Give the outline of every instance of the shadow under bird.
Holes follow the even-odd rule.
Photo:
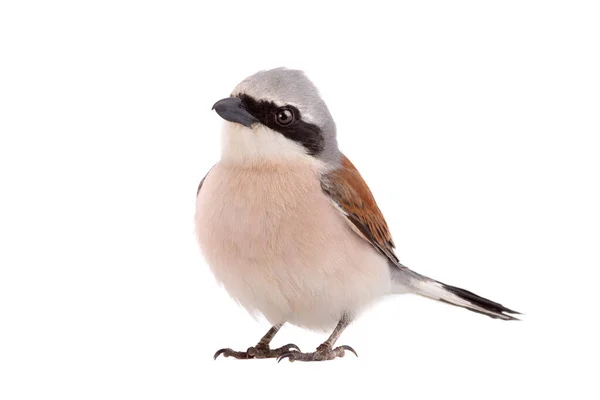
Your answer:
[[[213,274],[231,296],[252,314],[262,314],[273,326],[258,343],[242,352],[227,348],[217,351],[215,359],[220,355],[241,359],[266,358],[288,359],[292,361],[322,361],[343,357],[346,351],[356,352],[349,346],[334,346],[344,329],[369,305],[387,295],[413,293],[503,320],[514,320],[516,312],[464,289],[448,285],[414,272],[399,262],[388,226],[369,188],[349,159],[338,149],[335,123],[317,89],[302,71],[278,68],[256,73],[238,84],[230,96],[215,103],[213,109],[226,121],[223,128],[221,159],[207,174],[198,187],[195,220],[198,244]],[[270,342],[285,322],[308,329],[333,332],[314,352],[303,352],[293,344],[271,349]]]

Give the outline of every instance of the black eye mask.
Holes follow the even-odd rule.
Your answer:
[[[242,101],[243,107],[262,124],[303,146],[309,154],[314,156],[322,151],[324,146],[324,139],[320,128],[316,125],[306,122],[301,119],[301,115],[298,109],[290,105],[279,107],[272,102],[266,101],[258,101],[249,95],[241,94],[238,96]],[[281,116],[289,117],[288,110],[292,115],[291,123]]]

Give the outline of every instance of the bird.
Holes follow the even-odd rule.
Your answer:
[[[333,360],[355,350],[349,345],[335,346],[341,334],[368,307],[386,296],[396,294],[416,294],[501,320],[517,320],[515,311],[464,289],[442,283],[413,271],[399,261],[390,231],[372,193],[356,167],[339,149],[335,122],[317,87],[302,70],[279,67],[259,71],[240,82],[227,97],[216,102],[212,108],[223,120],[220,159],[206,174],[197,188],[194,221],[197,242],[202,255],[216,280],[228,294],[252,315],[264,317],[272,327],[257,343],[243,352],[224,347],[215,353],[214,360],[221,355],[238,359],[276,358],[278,363],[283,360],[307,362]],[[302,352],[295,343],[271,349],[272,340],[285,323],[310,330],[332,334],[312,352]]]

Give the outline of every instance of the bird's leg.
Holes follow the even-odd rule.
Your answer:
[[[309,353],[303,353],[299,351],[287,352],[279,356],[277,360],[279,362],[286,357],[291,361],[323,361],[335,359],[335,358],[344,356],[346,350],[350,351],[357,356],[357,354],[351,346],[344,345],[333,348],[335,343],[344,330],[351,322],[348,317],[344,316],[340,321],[328,339],[317,348],[315,352]]]
[[[233,350],[229,348],[220,349],[215,353],[214,358],[215,359],[221,355],[238,359],[269,358],[275,358],[287,353],[294,353],[293,349],[300,350],[295,344],[289,344],[272,350],[269,345],[275,335],[283,325],[283,323],[274,326],[261,338],[257,345],[249,348],[243,352]]]

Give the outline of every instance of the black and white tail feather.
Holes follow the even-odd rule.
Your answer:
[[[521,314],[500,304],[482,297],[464,289],[442,283],[419,274],[413,271],[399,263],[395,263],[392,269],[392,278],[395,283],[399,285],[399,291],[405,291],[407,287],[416,294],[453,305],[467,309],[471,311],[486,315],[492,318],[506,320],[517,320],[519,319],[509,314]]]

